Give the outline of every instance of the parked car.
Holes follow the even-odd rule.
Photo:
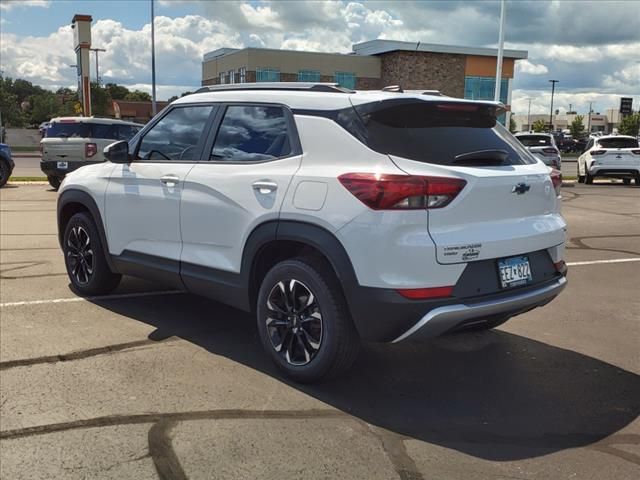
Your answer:
[[[197,93],[177,99],[129,142],[117,142],[104,149],[109,162],[88,166],[67,175],[58,198],[59,239],[72,287],[81,295],[107,294],[117,286],[122,275],[135,275],[209,297],[255,314],[262,346],[278,368],[295,381],[310,382],[333,376],[351,366],[361,341],[391,342],[420,341],[452,331],[494,328],[514,316],[548,303],[566,287],[564,253],[566,223],[560,213],[560,175],[536,160],[496,119],[504,110],[500,103],[391,92],[354,92],[332,84],[260,83],[206,87]]]
[[[634,178],[635,184],[640,186],[640,148],[638,140],[631,136],[615,135],[591,137],[585,149],[578,159],[577,166],[578,183],[592,184],[595,178],[602,177],[619,178],[623,180],[624,184],[629,185]]]
[[[46,131],[49,127],[50,126],[50,122],[42,122],[39,126],[38,128],[42,138],[44,138]]]
[[[103,148],[117,140],[128,140],[141,130],[142,125],[115,119],[88,117],[59,117],[51,120],[49,126],[45,131],[45,137],[39,142],[42,154],[41,169],[54,189],[58,189],[65,175],[78,168],[90,164],[104,162]]]
[[[9,145],[0,143],[0,187],[2,187],[6,184],[12,173],[15,166],[14,162],[12,158],[12,154]]]
[[[553,135],[544,133],[516,133],[515,136],[534,156],[553,168],[560,170],[561,168],[561,159],[560,152],[555,142]]]

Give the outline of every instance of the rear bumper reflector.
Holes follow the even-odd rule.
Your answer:
[[[454,286],[444,286],[442,287],[423,288],[413,289],[398,289],[397,292],[404,297],[408,299],[413,299],[418,300],[447,297],[451,297],[453,290]]]

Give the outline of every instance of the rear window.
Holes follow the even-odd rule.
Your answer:
[[[539,135],[520,135],[515,138],[519,141],[524,145],[528,147],[539,146],[551,146],[551,141],[549,136]]]
[[[640,143],[636,140],[629,138],[610,138],[608,139],[604,139],[598,140],[598,145],[603,148],[638,148]]]
[[[116,124],[88,123],[83,122],[63,123],[54,122],[46,130],[46,137],[69,138],[92,138],[99,139],[130,140],[140,129],[140,127],[128,125]]]
[[[338,122],[375,151],[427,163],[446,165],[501,165],[531,163],[536,162],[525,148],[496,120],[497,109],[490,105],[484,105],[447,102],[427,102],[408,99],[398,99],[362,105],[355,107],[363,128],[355,126],[352,118],[348,123],[338,116]]]

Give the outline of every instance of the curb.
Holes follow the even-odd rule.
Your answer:
[[[12,152],[12,157],[16,158],[35,157],[40,157],[42,153],[38,150],[34,150],[33,152]]]

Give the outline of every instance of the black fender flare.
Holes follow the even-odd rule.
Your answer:
[[[72,189],[64,190],[58,197],[57,204],[57,214],[58,236],[59,243],[62,249],[64,230],[62,223],[63,219],[63,213],[66,206],[70,204],[77,204],[81,205],[87,209],[93,218],[96,225],[105,254],[106,260],[110,268],[113,272],[117,272],[115,265],[109,251],[107,238],[103,220],[97,205],[92,196],[84,191]]]

